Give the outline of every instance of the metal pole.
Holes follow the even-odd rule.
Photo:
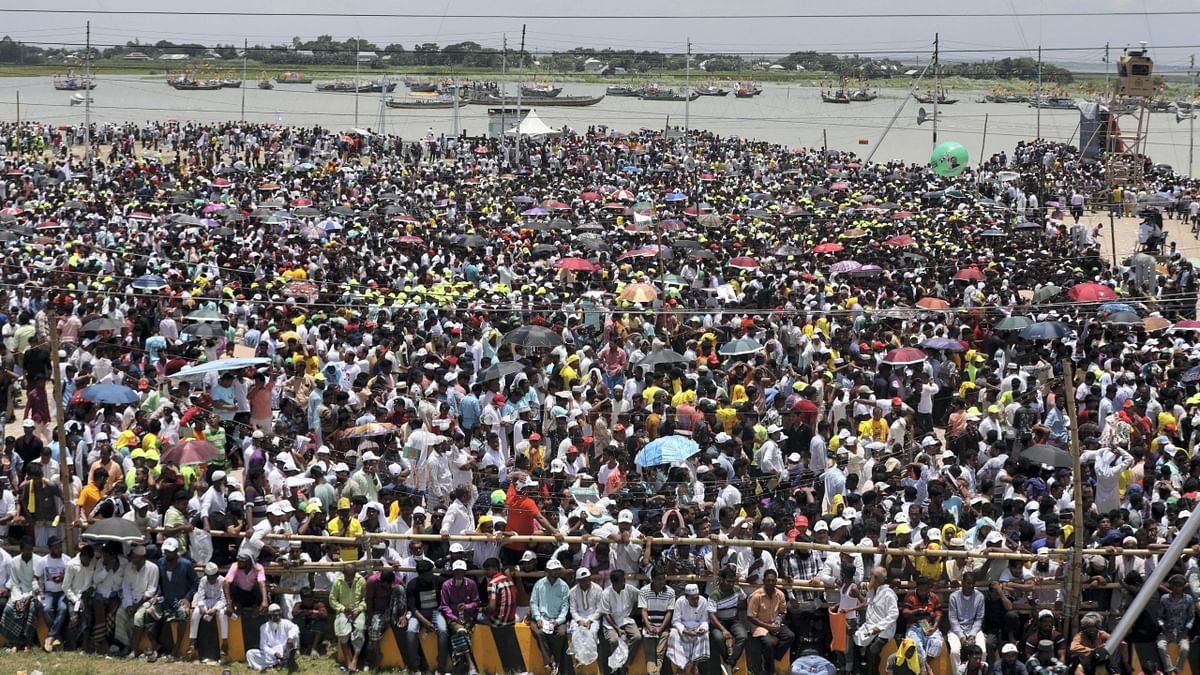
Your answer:
[[[71,484],[69,450],[66,440],[62,395],[62,382],[59,355],[59,341],[57,316],[55,310],[52,308],[47,311],[49,328],[49,348],[51,361],[56,433],[59,450],[60,485],[67,486]],[[63,528],[64,551],[75,552],[75,522],[77,518],[75,503],[71,499],[64,500],[65,511],[60,518]],[[88,477],[80,477],[85,485]]]
[[[244,39],[243,60],[243,67],[241,87],[241,104],[240,119],[245,122],[245,95],[246,87],[248,44],[248,40]]]
[[[827,153],[828,150],[827,145],[827,129],[822,129],[822,145],[823,153]]]
[[[882,145],[886,137],[905,107],[909,99],[917,93],[920,83],[932,64],[932,62],[923,69],[921,74],[917,77],[909,91],[908,95],[903,97],[893,116],[884,130],[875,146],[871,151],[866,160],[867,164],[871,162],[874,155]]]
[[[1040,127],[1042,96],[1042,71],[1041,48],[1039,44],[1038,51],[1038,68],[1037,73],[1038,77],[1037,86],[1037,94],[1036,99],[1038,103],[1036,110],[1037,120],[1036,125],[1036,138],[1041,139]]]
[[[19,128],[20,125],[20,93],[18,89],[16,92],[16,123]]]
[[[1109,43],[1106,42],[1105,53],[1103,60],[1105,64],[1105,72],[1103,100],[1108,100],[1109,72]]]
[[[1188,172],[1189,177],[1193,175],[1194,150],[1194,138],[1195,118],[1196,112],[1195,108],[1196,90],[1195,56],[1193,54],[1190,58],[1189,73],[1191,77],[1192,90],[1189,111],[1189,149]]]
[[[690,79],[690,65],[691,49],[690,36],[687,40],[687,46],[685,60],[685,89],[684,93],[685,105],[685,126],[684,147],[687,148],[687,134],[690,129],[690,102],[691,98]]]
[[[501,100],[500,115],[501,119],[500,136],[501,147],[504,148],[504,153],[507,154],[506,130],[506,109],[507,111],[506,94],[507,64],[507,37],[505,33],[503,40],[502,67],[502,77],[500,83],[500,94]]]
[[[517,161],[518,165],[521,160],[521,139],[520,124],[524,121],[521,113],[522,93],[523,86],[519,80],[516,104],[517,126],[517,130],[515,142]],[[520,50],[518,56],[518,69],[523,68],[523,60],[526,28],[523,23]]]
[[[1109,210],[1110,239],[1112,242],[1112,264],[1114,268],[1117,266],[1117,255],[1115,233],[1115,219],[1113,211],[1114,206],[1110,205]]]
[[[84,94],[85,102],[85,127],[84,131],[85,153],[84,158],[88,175],[91,176],[92,152],[90,122],[90,105],[91,101],[90,90],[85,90]],[[86,31],[86,61],[88,73],[87,79],[91,81],[91,59],[90,36],[90,21],[88,21]]]
[[[1125,609],[1120,620],[1101,650],[1097,650],[1097,657],[1102,660],[1115,653],[1118,647],[1149,602],[1159,591],[1161,585],[1200,528],[1200,506],[1196,507],[1182,528],[1177,533],[1171,545],[1158,562],[1153,571],[1145,581],[1129,607]]]
[[[453,89],[453,94],[454,98],[453,105],[453,127],[454,135],[457,139],[460,133],[459,102],[460,95],[459,90],[459,85],[455,82]]]
[[[1082,567],[1083,529],[1082,482],[1080,462],[1081,450],[1078,432],[1079,423],[1073,393],[1073,369],[1070,359],[1064,359],[1063,379],[1067,397],[1068,418],[1070,422],[1070,446],[1074,466],[1072,486],[1075,504],[1073,519],[1073,544],[1070,555],[1070,563],[1067,582],[1066,613],[1066,634],[1071,635],[1075,634],[1081,600],[1082,584],[1081,571]]]
[[[981,148],[979,159],[981,163],[986,155],[986,141],[989,118],[989,114],[985,113],[985,118],[982,137]]]
[[[354,126],[357,127],[359,126],[359,75],[360,71],[359,58],[359,53],[361,50],[361,38],[356,38],[356,51],[354,56],[355,60],[355,86],[354,109]]]
[[[941,97],[940,90],[940,68],[939,47],[940,37],[938,33],[935,33],[935,37],[933,57],[935,83],[933,90],[932,144],[936,147],[938,141],[938,116],[939,101]]]

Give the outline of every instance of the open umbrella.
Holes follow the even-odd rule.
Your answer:
[[[916,302],[916,306],[924,309],[935,310],[946,310],[950,308],[949,302],[941,298],[933,297],[923,297]]]
[[[1171,327],[1171,332],[1200,331],[1200,320],[1179,320]]]
[[[1035,444],[1019,451],[1019,459],[1023,462],[1048,465],[1061,468],[1072,468],[1074,464],[1071,454],[1064,450],[1047,444]]]
[[[342,439],[350,439],[367,438],[386,435],[399,432],[399,427],[389,422],[371,422],[366,424],[350,427],[338,433],[338,437]]]
[[[882,362],[892,365],[910,365],[923,362],[927,359],[925,353],[919,349],[908,347],[902,347],[891,351],[886,354]]]
[[[757,353],[763,349],[763,345],[757,341],[751,338],[740,338],[727,343],[720,348],[719,353],[725,356],[742,356]]]
[[[1152,316],[1146,318],[1142,324],[1142,328],[1148,332],[1155,332],[1165,330],[1171,327],[1170,321],[1160,316]]]
[[[834,242],[826,242],[817,245],[812,249],[814,253],[822,254],[827,253],[833,253],[840,252],[845,250],[845,246],[842,244]]]
[[[1009,316],[1002,319],[994,325],[994,329],[1000,331],[1019,331],[1030,325],[1032,322],[1028,317],[1017,315]]]
[[[1068,297],[1077,302],[1101,302],[1114,300],[1118,297],[1113,289],[1104,285],[1092,282],[1088,282],[1075,285],[1067,291]]]
[[[645,356],[634,365],[639,366],[654,367],[654,366],[689,362],[684,356],[670,349],[662,349],[653,351]]]
[[[524,365],[516,361],[502,361],[485,369],[479,375],[480,382],[487,382],[496,381],[520,372],[524,369]]]
[[[636,455],[635,462],[638,466],[647,467],[682,462],[699,451],[699,446],[697,442],[684,436],[671,434],[657,438],[646,445]]]
[[[934,349],[946,351],[961,352],[966,350],[960,341],[949,338],[932,338],[922,343],[922,347],[928,349]]]
[[[142,531],[133,521],[122,518],[107,518],[91,524],[82,534],[81,539],[90,542],[111,542],[135,544],[145,543],[146,537]]]
[[[575,257],[567,257],[556,260],[553,265],[557,269],[573,271],[584,271],[586,272],[599,271],[601,266],[586,259]]]
[[[197,339],[205,339],[214,338],[224,333],[212,323],[196,323],[183,326],[180,333],[186,335],[190,338]]]
[[[221,455],[221,451],[209,441],[195,439],[189,439],[176,443],[163,452],[160,460],[164,463],[170,462],[180,466],[199,464],[210,461]]]
[[[914,238],[910,235],[904,234],[900,234],[892,237],[885,241],[885,244],[896,247],[901,247],[914,245],[916,242]]]
[[[82,325],[80,331],[85,332],[116,331],[122,328],[122,324],[112,319],[105,317],[101,317]]]
[[[1104,323],[1111,325],[1127,326],[1142,325],[1142,319],[1134,312],[1121,311],[1115,312],[1104,318]]]
[[[502,338],[502,344],[514,344],[528,348],[552,348],[562,344],[562,339],[559,334],[545,327],[534,325],[526,325],[507,332]]]
[[[985,274],[978,267],[972,266],[957,271],[953,277],[954,280],[959,281],[984,281],[986,278]]]
[[[245,357],[239,358],[220,359],[183,368],[170,376],[177,379],[206,374],[210,372],[219,372],[227,370],[239,370],[254,366],[269,364],[271,360],[265,357]]]
[[[1200,381],[1200,366],[1195,366],[1186,371],[1180,378],[1181,383],[1192,383]]]
[[[862,268],[862,264],[856,261],[850,260],[840,261],[830,266],[829,271],[834,274],[843,273],[841,274],[852,272]]]
[[[80,392],[81,397],[94,403],[109,405],[121,405],[133,403],[139,400],[138,394],[128,386],[117,384],[106,383],[89,386]]]
[[[169,285],[166,279],[160,275],[152,274],[145,274],[135,279],[132,283],[133,288],[141,290],[159,290]]]
[[[191,313],[185,316],[185,320],[196,322],[221,322],[226,320],[226,317],[216,310],[208,308],[205,308]]]
[[[1047,284],[1036,289],[1033,294],[1033,303],[1041,303],[1058,296],[1063,292],[1062,288],[1054,284]]]
[[[754,269],[760,266],[759,265],[758,261],[752,258],[742,256],[744,257],[735,257],[729,260],[728,266],[739,269]]]
[[[658,291],[653,285],[646,283],[631,283],[624,287],[618,297],[619,300],[637,303],[647,303],[652,302],[658,298]]]
[[[1072,330],[1064,323],[1053,321],[1042,321],[1031,324],[1020,331],[1019,336],[1024,339],[1040,341],[1049,341],[1061,339],[1069,335]]]

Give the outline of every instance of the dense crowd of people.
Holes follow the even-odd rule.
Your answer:
[[[0,125],[0,241],[0,407],[10,428],[0,462],[0,560],[0,630],[10,651],[74,649],[132,658],[227,659],[229,631],[240,626],[251,668],[297,667],[297,655],[335,654],[350,672],[381,668],[382,641],[394,639],[410,672],[477,672],[472,627],[489,626],[506,673],[531,670],[514,634],[526,622],[550,674],[598,662],[603,673],[623,673],[638,658],[654,673],[731,673],[744,657],[755,675],[787,657],[795,672],[928,674],[943,651],[958,674],[1133,673],[1131,650],[1097,653],[1190,515],[1200,491],[1200,376],[1195,267],[1163,234],[1163,214],[1188,216],[1195,183],[1150,164],[1147,190],[1107,191],[1102,170],[1063,144],[1029,141],[948,179],[923,166],[716,136],[595,128],[512,144],[485,138],[399,138],[251,124],[158,123],[60,128],[29,122]],[[1200,565],[1187,555],[1172,570],[1123,643],[1157,643],[1157,671],[1179,673],[1194,632]],[[1110,265],[1084,212],[1117,207],[1143,217],[1141,246]],[[1085,559],[1080,630],[1065,621],[1066,548],[1102,551]],[[427,663],[419,638],[436,635],[437,655]],[[1068,449],[1073,434],[1083,447],[1077,464]],[[940,549],[984,553],[945,558]]]

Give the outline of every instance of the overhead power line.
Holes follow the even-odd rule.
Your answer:
[[[494,19],[527,20],[532,18],[550,20],[693,20],[697,21],[714,20],[851,19],[896,19],[913,18],[968,19],[1010,18],[1014,17],[1043,18],[1190,16],[1200,15],[1200,10],[1096,11],[1071,12],[1061,11],[1027,12],[966,12],[950,14],[938,12],[808,13],[742,14],[643,14],[639,15],[589,14],[551,14],[532,17],[526,14],[471,14],[449,13],[443,14],[400,12],[378,12],[356,13],[337,12],[194,10],[79,9],[23,7],[0,9],[2,13],[72,15],[220,16],[245,17],[299,17],[373,19],[392,18],[415,19]]]

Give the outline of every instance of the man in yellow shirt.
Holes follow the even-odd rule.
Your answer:
[[[889,430],[889,424],[883,417],[883,409],[877,406],[873,406],[871,412],[871,418],[860,422],[858,429],[858,434],[860,441],[865,442],[876,441],[886,443]]]
[[[349,498],[343,497],[337,500],[337,515],[327,523],[327,529],[331,536],[357,538],[363,534],[363,528],[361,523],[351,515],[351,504]],[[341,550],[341,560],[346,561],[354,561],[359,559],[360,553],[358,546],[343,546]]]
[[[105,494],[103,486],[107,484],[108,478],[108,471],[102,467],[98,467],[93,470],[91,481],[81,490],[77,500],[78,512],[78,523],[80,527],[86,527],[91,521],[89,515]]]

